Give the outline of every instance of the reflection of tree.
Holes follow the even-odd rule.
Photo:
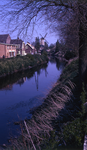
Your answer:
[[[38,71],[37,69],[37,74],[40,75],[41,73],[41,69],[39,69]]]
[[[55,57],[56,66],[58,70],[61,69],[63,69],[65,64],[65,62],[56,58]]]
[[[2,89],[4,90],[12,90],[13,85],[10,84],[8,85],[7,86]]]
[[[37,91],[38,89],[38,74],[39,73],[35,72],[35,80]]]
[[[48,71],[47,73],[47,68],[45,68],[45,77],[47,77]]]
[[[43,65],[39,70],[37,67],[37,71],[35,73],[35,80],[37,91],[39,86],[38,80],[39,76],[41,73],[41,69],[44,70],[45,70],[45,76],[47,77],[48,72],[47,71],[47,64]]]
[[[60,68],[60,61],[58,59],[54,59],[56,60],[56,66],[59,71]]]
[[[14,85],[12,84],[18,83],[16,82],[22,78],[27,77],[27,79],[29,79],[34,75],[35,71],[38,71],[38,75],[40,71],[38,70],[45,69],[47,66],[47,64],[42,64],[44,65],[38,66],[37,67],[30,70],[26,70],[21,72],[18,72],[13,74],[0,79],[0,89],[2,89],[7,86],[10,85]],[[23,82],[24,82],[24,81],[23,80]]]
[[[50,62],[54,64],[55,64],[55,57],[51,57]]]

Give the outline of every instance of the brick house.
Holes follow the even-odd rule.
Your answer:
[[[12,39],[10,43],[13,44],[17,45],[16,46],[16,50],[17,54],[21,55],[23,55],[21,56],[26,55],[25,52],[25,44],[21,39],[17,38],[18,39]]]
[[[16,46],[11,44],[1,43],[0,44],[0,58],[7,57],[5,58],[14,57],[16,56]]]
[[[2,34],[4,35],[0,35],[0,43],[3,43],[10,44],[11,38],[9,34]]]
[[[12,57],[16,56],[16,46],[14,44],[10,44],[11,39],[9,34],[2,34],[4,35],[0,35],[0,58],[6,57],[6,58],[8,57]]]
[[[25,53],[28,54],[32,54],[32,55],[37,53],[37,51],[33,45],[32,45],[28,42],[27,41],[25,48]]]

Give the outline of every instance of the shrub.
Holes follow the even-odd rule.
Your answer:
[[[77,55],[72,51],[66,51],[65,56],[64,55],[65,59],[67,59],[68,60],[75,57]]]
[[[8,58],[0,59],[0,75],[8,74],[9,73],[13,73],[15,70],[18,71],[21,69],[25,69],[24,68],[26,69],[28,66],[32,66],[32,67],[38,64],[39,63],[40,64],[43,60],[43,62],[47,60],[47,58],[44,54],[43,56],[37,55],[33,55],[29,54],[25,56],[19,56],[11,58]]]

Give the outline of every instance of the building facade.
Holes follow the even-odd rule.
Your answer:
[[[16,56],[16,46],[11,44],[0,43],[0,58],[5,58],[3,57],[7,58],[14,57]]]
[[[28,54],[32,54],[32,55],[37,53],[37,51],[33,45],[31,45],[28,41],[25,47],[25,53]]]
[[[25,44],[21,39],[17,38],[18,39],[12,39],[10,43],[13,44],[17,45],[16,46],[16,51],[17,55],[22,55],[22,56],[26,55],[25,52]]]

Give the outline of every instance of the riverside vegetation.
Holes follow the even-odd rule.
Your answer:
[[[74,60],[70,63],[70,64],[66,66],[61,75],[59,80],[57,82],[44,100],[43,104],[36,109],[33,113],[32,117],[30,120],[26,120],[25,122],[20,124],[21,132],[21,136],[17,139],[11,139],[12,145],[13,146],[7,149],[13,149],[15,150],[20,149],[22,150],[27,149],[32,150],[30,149],[37,150],[35,149],[40,150],[38,149],[45,150],[57,150],[59,145],[63,146],[72,145],[77,146],[81,146],[83,145],[83,141],[87,126],[86,127],[85,114],[83,106],[84,101],[86,101],[86,93],[84,89],[84,84],[83,87],[83,91],[80,95],[79,90],[79,74],[78,67],[79,63],[78,59]]]
[[[5,75],[13,74],[13,73],[27,69],[29,69],[36,66],[46,62],[48,61],[47,55],[45,53],[42,55],[40,55],[36,54],[38,55],[33,55],[29,54],[25,56],[19,56],[11,58],[8,58],[0,59],[0,77],[7,76]]]

